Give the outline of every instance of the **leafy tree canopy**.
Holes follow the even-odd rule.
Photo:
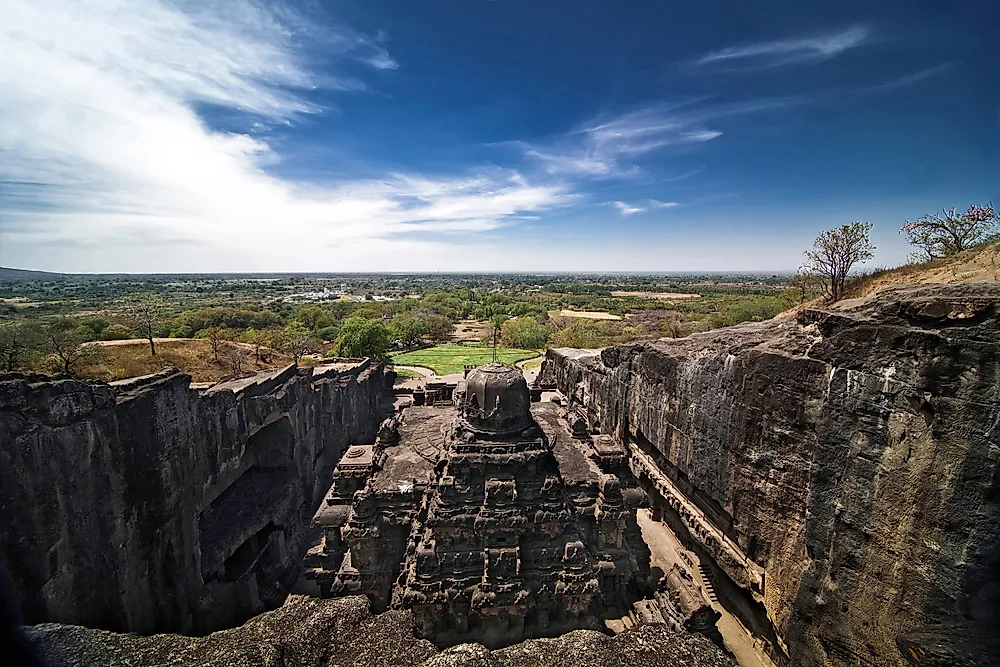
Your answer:
[[[503,345],[509,348],[532,349],[542,349],[547,345],[549,333],[534,317],[526,316],[505,321],[502,325],[501,332],[501,340]]]
[[[343,322],[336,342],[335,351],[338,356],[349,357],[370,357],[375,363],[385,363],[388,359],[387,353],[391,343],[389,329],[381,319],[372,319],[357,317],[350,317]]]

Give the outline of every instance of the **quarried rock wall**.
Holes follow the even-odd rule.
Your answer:
[[[373,441],[392,378],[366,363],[314,369],[289,368],[199,390],[190,388],[190,377],[175,371],[113,384],[12,375],[0,380],[0,559],[5,565],[14,605],[27,623],[51,621],[141,633],[169,631],[204,632],[231,625],[282,602],[307,546],[309,519],[320,500],[332,467],[349,443]]]
[[[900,636],[917,633],[928,642],[962,636],[966,645],[997,631],[1000,605],[1000,330],[1000,285],[963,285],[898,289],[829,309],[806,309],[793,318],[744,325],[679,339],[621,346],[600,351],[551,350],[541,376],[554,384],[601,430],[633,443],[632,449],[653,460],[714,528],[701,534],[710,553],[719,552],[719,540],[730,542],[764,571],[761,599],[794,665],[901,665]],[[736,581],[745,585],[747,568],[724,558],[717,563]]]

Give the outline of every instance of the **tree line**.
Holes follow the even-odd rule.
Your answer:
[[[675,305],[669,311],[647,301],[634,303],[602,296],[610,292],[607,285],[571,284],[577,295],[534,292],[512,295],[497,288],[468,287],[428,292],[420,297],[374,303],[279,304],[213,305],[180,311],[157,292],[134,293],[116,301],[99,315],[57,316],[34,320],[14,319],[0,322],[0,370],[7,372],[24,369],[51,370],[69,374],[96,354],[96,342],[140,338],[148,342],[150,356],[156,356],[159,338],[195,338],[208,340],[214,361],[240,373],[254,358],[259,365],[277,350],[299,363],[304,356],[325,350],[329,356],[370,357],[378,362],[388,361],[390,353],[449,338],[455,322],[466,317],[489,321],[491,330],[485,342],[521,349],[542,349],[547,346],[598,347],[645,338],[682,336],[709,328],[769,318],[809,296],[820,292],[831,302],[845,297],[851,271],[874,258],[871,223],[856,221],[821,233],[805,253],[805,261],[792,281],[793,291],[743,295],[730,301],[724,294]],[[974,205],[963,211],[952,209],[906,221],[899,231],[915,249],[911,261],[938,260],[998,239],[1000,219],[992,205]],[[618,322],[551,319],[547,310],[562,305],[633,312],[634,320]]]

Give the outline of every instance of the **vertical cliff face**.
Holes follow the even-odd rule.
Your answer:
[[[185,374],[166,373],[111,385],[23,376],[0,380],[0,508],[5,518],[0,525],[0,554],[25,622],[58,621],[116,630],[203,632],[235,623],[281,601],[305,551],[309,521],[333,464],[350,443],[374,440],[390,378],[366,363],[319,370],[289,368],[196,391]]]
[[[685,338],[611,348],[598,352],[551,350],[541,379],[555,384],[598,428],[633,443],[634,463],[650,461],[693,503],[712,529],[691,532],[734,580],[752,589],[755,566],[764,568],[759,594],[795,665],[899,664],[898,636],[927,629],[926,637],[986,635],[1000,624],[1000,366],[998,360],[1000,287],[995,284],[901,289],[833,309],[806,310],[793,319],[754,323]],[[741,564],[724,545],[731,544],[750,561]]]

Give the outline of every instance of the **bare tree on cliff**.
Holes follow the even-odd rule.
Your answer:
[[[162,308],[162,302],[153,294],[143,294],[132,298],[126,303],[125,312],[136,334],[149,342],[151,355],[156,356],[154,337],[156,327],[159,323],[159,319]]]
[[[914,258],[931,260],[949,256],[988,241],[995,234],[1000,221],[992,205],[983,206],[973,205],[967,211],[960,213],[954,208],[937,213],[926,215],[913,221],[907,220],[901,228],[899,233],[905,233],[910,244],[920,249],[923,254],[916,254]]]
[[[250,360],[251,354],[248,349],[236,343],[230,343],[224,354],[225,361],[229,366],[233,374],[241,374]]]
[[[869,237],[872,227],[871,223],[856,221],[822,233],[814,241],[813,248],[805,252],[806,259],[804,269],[818,278],[822,283],[829,296],[830,302],[835,302],[842,298],[847,276],[856,263],[862,263],[873,258],[875,247],[871,242]]]
[[[72,375],[74,371],[74,366],[81,361],[88,359],[96,355],[98,347],[81,336],[79,329],[69,328],[60,322],[49,324],[44,330],[43,337],[43,344],[46,350],[57,360],[60,370],[67,375]]]
[[[210,345],[216,363],[220,362],[219,354],[228,338],[227,332],[223,328],[217,327],[210,327],[204,331],[204,337],[209,340]]]

